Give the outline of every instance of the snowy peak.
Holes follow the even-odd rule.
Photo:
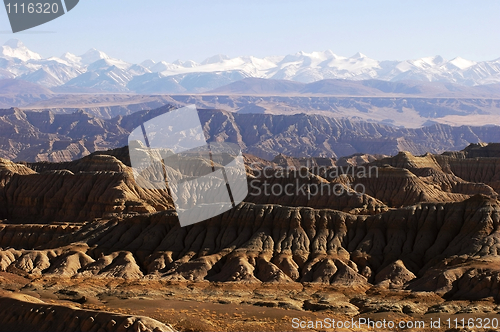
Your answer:
[[[104,59],[109,59],[110,57],[106,54],[105,53],[94,48],[92,48],[84,54],[80,56],[82,64],[87,65],[99,60]]]
[[[37,53],[33,52],[26,47],[22,42],[16,39],[11,39],[4,44],[1,49],[0,54],[2,56],[10,58],[15,58],[19,59],[23,61],[35,60],[39,60],[43,58]]]
[[[144,61],[141,64],[139,64],[145,68],[150,69],[157,63],[154,60],[148,59]]]
[[[459,69],[465,69],[472,66],[476,64],[476,62],[474,61],[467,60],[460,57],[457,57],[448,62]]]
[[[65,52],[60,58],[70,64],[76,65],[80,65],[81,63],[81,58],[69,52]]]
[[[330,50],[327,50],[323,52],[324,56],[329,59],[337,59],[340,57],[334,53],[334,52]]]
[[[95,71],[101,69],[106,69],[112,67],[116,67],[122,70],[125,70],[130,67],[130,64],[129,64],[124,61],[116,59],[108,58],[104,58],[93,62],[89,65],[87,69],[91,71]]]
[[[183,61],[179,60],[174,61],[173,64],[179,66],[187,68],[193,68],[199,65],[197,64],[199,63],[195,63],[197,62],[191,60]]]
[[[199,63],[194,62],[196,61],[189,60],[184,62],[183,63],[182,65],[187,68],[193,68],[199,65],[197,64]]]
[[[0,78],[9,78],[22,79],[49,87],[60,87],[74,91],[110,91],[147,93],[154,92],[206,92],[246,77],[260,78],[310,83],[328,79],[338,79],[356,81],[364,80],[403,81],[447,82],[471,86],[500,83],[500,59],[477,62],[457,57],[449,61],[438,55],[401,61],[381,61],[373,59],[359,52],[349,57],[337,55],[330,50],[310,52],[303,51],[283,56],[270,56],[262,58],[251,56],[230,57],[220,54],[212,56],[199,63],[189,60],[178,60],[173,63],[162,61],[147,60],[139,64],[131,64],[119,59],[112,58],[105,53],[93,48],[80,56],[67,52],[59,58],[51,57],[44,59],[38,54],[29,50],[21,41],[12,39],[0,47]]]
[[[446,61],[445,59],[438,55],[437,56],[429,57],[425,57],[412,61],[415,65],[423,68],[430,67],[440,66],[444,64]]]
[[[367,58],[367,56],[359,52],[358,52],[349,58],[354,59],[362,59]]]
[[[438,55],[436,56],[435,56],[433,60],[435,64],[439,65],[444,63],[447,61],[444,58]]]
[[[174,71],[181,69],[182,67],[178,65],[169,63],[164,61],[160,61],[153,66],[149,68],[152,72]]]
[[[210,64],[220,63],[226,60],[227,60],[231,59],[226,55],[221,54],[217,54],[204,60],[205,61],[201,62],[201,65],[205,65]]]
[[[9,39],[4,45],[4,46],[8,46],[13,49],[20,48],[26,47],[25,46],[20,40],[16,39]]]

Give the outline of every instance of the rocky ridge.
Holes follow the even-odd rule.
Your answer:
[[[75,331],[87,332],[94,331],[127,331],[150,332],[171,332],[176,331],[171,327],[147,317],[128,317],[124,315],[113,313],[78,309],[60,305],[53,305],[47,304],[36,298],[25,295],[16,295],[1,291],[0,304],[10,309],[8,313],[0,314],[0,331],[11,331],[28,332],[33,330],[50,332],[53,331],[66,331],[70,332]],[[67,319],[61,319],[57,317],[64,317]]]
[[[469,182],[454,174],[453,161],[459,158],[449,154],[416,156],[402,152],[396,156],[375,161],[366,165],[380,164],[383,176],[349,181],[364,181],[368,190],[366,196],[353,196],[362,201],[346,212],[341,212],[341,204],[334,201],[288,201],[271,202],[269,197],[255,195],[254,203],[242,203],[232,210],[210,220],[183,228],[179,227],[175,212],[141,211],[135,215],[125,209],[113,215],[106,215],[106,209],[96,209],[94,215],[88,215],[85,223],[76,224],[69,222],[76,217],[71,214],[58,225],[34,225],[3,223],[0,232],[0,266],[1,270],[24,274],[79,278],[93,277],[109,278],[211,281],[268,282],[318,282],[332,285],[366,287],[375,284],[381,287],[400,288],[415,291],[434,291],[448,298],[477,299],[490,296],[498,299],[500,279],[499,260],[500,208],[497,191],[486,183]],[[26,186],[19,179],[14,182],[8,178],[46,177],[79,189],[70,199],[87,195],[78,193],[87,188],[73,185],[71,171],[49,171],[46,163],[44,172],[37,174],[27,166],[5,162],[4,183],[21,197]],[[92,166],[95,173],[107,178],[123,181],[128,167],[114,157],[99,154],[88,157],[80,166],[77,161],[70,165],[74,170]],[[63,214],[51,214],[50,195],[57,195],[57,191],[47,191],[41,206],[43,210],[29,210],[22,199],[12,200],[3,217],[9,220],[22,210],[25,217],[48,216],[55,220]],[[489,179],[496,179],[498,173],[490,175],[490,164],[496,165],[500,157],[490,156],[497,148],[495,143],[481,148],[488,157],[476,157],[480,153],[476,151],[468,158],[472,146],[457,156],[476,161],[476,174],[486,173]],[[311,170],[311,180],[341,184],[347,179],[322,177]],[[370,212],[364,207],[370,200],[378,205],[378,210]],[[109,160],[122,171],[96,171],[100,167],[110,170]],[[138,188],[123,186],[120,191],[139,193]],[[108,182],[103,181],[102,192],[114,192],[106,188]],[[103,158],[109,161],[101,164],[92,162]],[[134,199],[146,202],[144,198],[135,195]],[[160,199],[150,192],[150,199]],[[110,153],[123,156],[118,150]],[[339,201],[348,207],[349,201]],[[317,207],[304,207],[306,203]],[[96,206],[92,200],[88,206]]]
[[[500,132],[496,126],[473,127],[469,126],[455,127],[438,124],[417,129],[407,129],[367,122],[353,121],[317,115],[297,114],[293,115],[245,114],[234,113],[218,110],[207,110],[199,109],[199,115],[208,142],[231,142],[239,145],[244,152],[269,160],[280,154],[296,157],[305,157],[340,158],[358,153],[392,155],[400,151],[408,151],[415,155],[461,149],[471,143],[500,142]],[[129,133],[143,122],[169,111],[172,107],[166,106],[153,110],[141,111],[125,116],[118,116],[108,120],[95,117],[84,111],[68,114],[56,114],[49,111],[35,112],[16,109],[0,110],[0,157],[12,160],[32,162],[38,161],[67,162],[86,156],[92,152],[126,146]]]
[[[253,322],[255,317],[244,318],[236,310],[243,306],[286,311],[287,315],[311,315],[315,312],[341,317],[384,314],[412,317],[459,314],[492,315],[500,312],[495,302],[500,300],[500,258],[499,144],[475,144],[459,152],[416,156],[406,151],[392,157],[359,155],[336,160],[328,158],[298,159],[281,155],[270,162],[251,155],[245,155],[250,192],[245,201],[220,216],[186,227],[181,227],[167,191],[140,189],[133,180],[127,148],[98,152],[78,160],[62,163],[16,163],[0,158],[0,247],[0,305],[10,310],[0,310],[0,331],[175,331],[166,321],[183,330],[223,330],[222,322]],[[343,189],[345,193],[311,196],[306,193],[294,195],[252,194],[252,190],[263,189],[262,181],[283,186],[293,184]],[[210,312],[190,310],[203,302],[220,305],[226,302],[235,312],[230,316],[207,316]],[[149,302],[156,310],[147,310],[147,315],[160,321],[143,316],[145,311],[125,312],[117,305],[134,307]],[[157,305],[187,307],[160,312]],[[373,168],[377,175],[361,176],[360,170]],[[361,184],[366,191],[361,194],[351,188]],[[274,325],[286,330],[289,323],[284,316],[282,325]],[[265,327],[277,321],[264,321]]]
[[[0,218],[30,222],[65,221],[78,222],[117,215],[155,212],[173,208],[172,201],[165,190],[155,190],[143,189],[136,184],[133,177],[131,168],[113,156],[98,153],[86,157],[76,162],[60,165],[50,168],[47,163],[27,164],[33,168],[0,159],[0,172],[2,176],[0,187]]]

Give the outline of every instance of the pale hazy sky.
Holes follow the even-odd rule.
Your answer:
[[[58,56],[67,51],[80,55],[92,47],[102,50],[111,56],[138,63],[146,59],[173,61],[177,59],[200,61],[215,54],[225,54],[230,56],[251,55],[261,57],[271,55],[284,55],[301,51],[308,52],[330,50],[339,55],[350,56],[359,51],[374,59],[383,60],[402,60],[437,55],[450,59],[459,56],[473,60],[492,60],[500,57],[500,0],[468,1],[457,0],[409,1],[392,1],[356,0],[336,1],[252,0],[242,1],[203,0],[196,1],[152,0],[81,0],[78,6],[62,17],[23,33],[11,34],[5,9],[0,7],[0,45],[12,38],[20,39],[31,49],[45,57]]]

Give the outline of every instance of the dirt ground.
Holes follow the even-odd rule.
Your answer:
[[[46,278],[30,278],[2,272],[0,276],[0,287],[5,290],[34,296],[48,303],[68,305],[85,309],[101,310],[130,315],[147,316],[171,325],[181,331],[326,331],[500,331],[500,307],[492,298],[481,301],[447,301],[433,293],[423,292],[391,291],[375,288],[339,288],[319,284],[281,283],[220,283],[198,282],[166,282],[158,280],[133,280],[92,278],[82,279]],[[333,319],[344,322],[363,321],[386,322],[386,327],[369,327],[356,324],[347,328],[328,328],[327,321],[331,324]],[[425,322],[424,328],[388,328],[389,320],[396,324],[421,321]],[[490,323],[488,328],[477,328],[480,322],[484,325],[488,318]],[[499,324],[494,327],[495,317]],[[431,320],[435,327],[430,326]]]

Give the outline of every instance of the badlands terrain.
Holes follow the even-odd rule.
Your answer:
[[[342,157],[334,155],[312,158],[298,158],[280,154],[268,161],[252,154],[245,154],[249,191],[247,198],[233,209],[209,220],[181,228],[167,190],[143,190],[134,182],[127,147],[95,152],[78,160],[56,163],[38,160],[0,160],[0,314],[0,331],[257,331],[326,330],[321,328],[293,329],[291,320],[322,320],[327,317],[346,320],[363,318],[403,321],[441,319],[500,318],[500,144],[471,144],[461,151],[423,154],[397,150],[393,140],[386,143],[392,150]],[[204,129],[211,135],[233,136],[245,148],[262,142],[249,140],[246,132],[229,130],[236,120],[223,112],[207,112]],[[293,195],[264,194],[265,185],[306,185],[306,190]],[[43,130],[28,125],[31,114],[12,109],[7,115],[31,129],[25,137],[37,137]],[[84,122],[87,131],[98,122],[81,112],[88,120],[75,126],[55,128],[54,146],[59,135],[81,134],[77,126]],[[56,115],[39,113],[47,131]],[[261,152],[280,143],[278,138],[271,143],[258,145]],[[270,131],[284,121],[273,122],[269,116],[265,128]],[[225,131],[210,131],[214,122],[226,124]],[[313,195],[312,189],[319,187],[331,190],[329,194]],[[488,131],[475,131],[468,127],[466,135],[488,135]],[[461,331],[468,329],[442,326],[435,331]],[[446,131],[433,129],[426,133],[423,128],[419,133],[445,135]],[[383,127],[387,135],[399,129]],[[364,126],[363,130],[370,131],[383,129]],[[343,330],[366,331],[363,327]],[[363,176],[366,168],[374,172]],[[103,119],[97,127],[104,128]]]
[[[0,331],[155,331],[334,331],[325,326],[301,327],[293,322],[366,320],[404,322],[407,328],[367,328],[360,325],[334,329],[338,331],[499,331],[500,323],[500,59],[473,61],[458,57],[450,60],[437,56],[406,60],[376,60],[360,53],[347,58],[328,51],[264,57],[215,55],[199,63],[192,61],[126,63],[93,48],[84,54],[44,58],[16,39],[0,45]],[[181,228],[168,190],[140,188],[134,180],[127,146],[129,133],[141,124],[175,108],[196,104],[207,141],[236,143],[244,153],[249,193],[243,202],[220,216]]]
[[[229,142],[239,145],[242,151],[270,161],[279,154],[296,157],[311,156],[333,158],[338,158],[358,153],[394,155],[401,151],[408,151],[415,155],[464,149],[469,143],[500,142],[500,133],[499,126],[454,126],[439,124],[416,128],[396,127],[392,125],[305,113],[289,115],[283,114],[266,114],[244,113],[213,109],[199,109],[199,116],[208,141]],[[95,151],[125,147],[129,133],[144,121],[151,119],[172,109],[170,105],[150,110],[137,110],[133,104],[128,104],[119,109],[130,111],[128,115],[116,115],[111,118],[102,116],[112,109],[105,107],[81,109],[71,113],[62,113],[57,110],[23,110],[16,108],[0,109],[0,156],[11,160],[32,162],[36,161],[67,162],[83,157]],[[144,97],[144,103],[135,105],[140,109],[149,105],[151,100]],[[185,96],[185,103],[200,103]],[[116,103],[112,96],[108,96],[112,103]]]

